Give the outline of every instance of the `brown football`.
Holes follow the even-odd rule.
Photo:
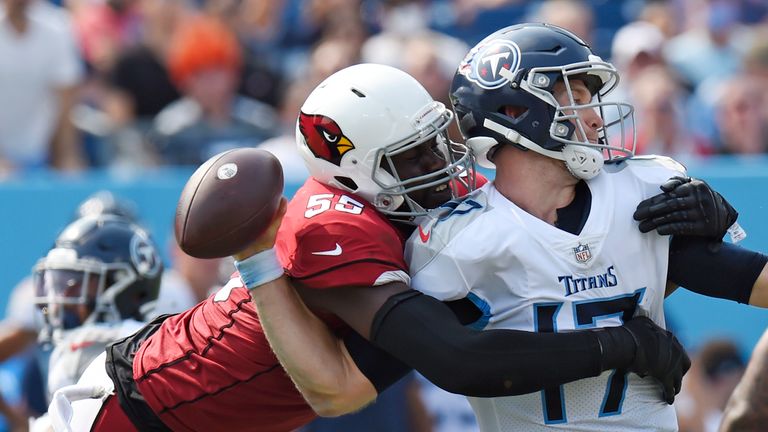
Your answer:
[[[216,155],[201,165],[192,175],[185,185],[178,202],[175,218],[175,236],[180,248],[189,255],[200,258],[210,258],[225,257],[241,251],[266,230],[278,209],[283,191],[283,172],[279,160],[268,151],[252,148],[240,148]]]

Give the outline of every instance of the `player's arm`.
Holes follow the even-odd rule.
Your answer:
[[[351,335],[347,341],[340,339],[315,315],[309,310],[293,288],[277,262],[272,249],[277,231],[286,209],[286,201],[284,198],[277,215],[267,231],[247,249],[235,255],[242,278],[250,289],[251,296],[257,308],[262,326],[273,351],[308,403],[319,416],[336,416],[355,411],[376,399],[378,387],[363,374],[347,348],[347,343],[359,357],[361,365],[367,360],[375,364],[376,356],[368,353],[375,348],[362,346]]]
[[[4,324],[0,329],[0,363],[24,350],[36,342],[38,336],[37,331],[28,329],[12,324]]]
[[[358,410],[374,400],[378,393],[375,385],[363,374],[353,358],[343,340],[334,335],[327,326],[308,309],[291,286],[287,277],[284,276],[251,290],[251,294],[258,310],[262,325],[274,352],[308,403],[318,415],[327,417],[340,415]]]
[[[666,295],[670,295],[679,285],[708,296],[728,299],[757,306],[768,307],[768,269],[764,255],[721,242],[724,235],[736,222],[739,213],[716,191],[705,182],[694,178],[677,176],[672,178],[661,186],[662,193],[645,200],[638,205],[634,217],[639,222],[639,229],[643,232],[657,231],[660,235],[673,235],[670,250],[670,269]]]
[[[681,346],[671,333],[659,328],[646,318],[635,318],[623,326],[564,333],[538,333],[510,330],[495,330],[477,331],[463,325],[447,305],[436,299],[413,290],[400,281],[381,286],[363,288],[357,287],[326,290],[320,295],[313,290],[301,290],[304,300],[332,311],[376,345],[414,368],[438,386],[450,392],[477,397],[494,397],[524,394],[583,378],[595,376],[608,369],[625,369],[658,378],[664,385],[664,399],[671,403],[680,386],[680,380],[691,364]]]
[[[725,409],[720,429],[721,432],[743,431],[752,431],[763,430],[768,423],[768,331],[766,331],[761,338],[754,350],[750,361],[740,382],[732,394]]]
[[[725,242],[713,245],[709,239],[681,236],[674,236],[670,242],[668,280],[691,291],[707,296],[726,299],[761,307],[768,307],[768,256]]]

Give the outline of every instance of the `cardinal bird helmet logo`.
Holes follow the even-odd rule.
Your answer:
[[[299,116],[299,129],[307,145],[315,157],[323,159],[339,166],[342,156],[347,152],[355,148],[354,144],[344,135],[339,126],[333,119],[323,115],[314,115],[301,112]]]

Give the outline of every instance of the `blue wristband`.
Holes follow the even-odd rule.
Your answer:
[[[281,277],[284,273],[284,269],[278,260],[274,247],[251,256],[241,261],[235,261],[234,264],[240,275],[241,279],[247,288],[252,289],[264,284],[275,280]]]

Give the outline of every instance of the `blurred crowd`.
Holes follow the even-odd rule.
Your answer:
[[[225,149],[255,145],[269,150],[281,158],[287,181],[300,181],[308,175],[293,143],[296,114],[310,90],[331,73],[359,62],[385,63],[405,70],[423,84],[433,97],[446,103],[454,70],[471,46],[497,28],[523,21],[544,21],[568,28],[588,41],[602,57],[616,64],[623,78],[613,98],[629,100],[636,108],[637,154],[666,154],[682,160],[718,154],[746,155],[768,153],[768,3],[764,0],[107,0],[0,0],[0,178],[23,177],[47,168],[71,172],[96,168],[131,170],[170,165],[195,166]],[[475,422],[467,402],[430,386],[413,376],[391,391],[392,399],[383,398],[378,406],[392,409],[345,420],[347,424],[317,422],[305,430],[406,430],[473,431]],[[716,431],[720,414],[744,367],[744,355],[729,341],[715,341],[699,349],[677,406],[682,431]],[[208,295],[220,262],[201,263],[173,249],[174,264],[165,285],[183,287],[168,311],[182,310]],[[25,344],[37,337],[33,327],[29,334],[19,336]],[[10,355],[0,351],[2,361]]]
[[[436,98],[445,102],[453,72],[469,48],[492,30],[521,21],[546,21],[570,29],[590,43],[601,56],[613,62],[622,73],[622,85],[613,97],[630,100],[636,107],[638,154],[659,153],[682,158],[721,154],[757,154],[768,150],[768,2],[751,0],[270,0],[2,0],[0,51],[0,177],[51,167],[68,171],[101,168],[140,169],[147,166],[196,165],[222,150],[242,146],[263,146],[280,156],[289,179],[302,179],[306,174],[294,151],[292,137],[296,113],[309,90],[328,75],[348,65],[361,62],[383,63],[399,67],[417,78]]]

